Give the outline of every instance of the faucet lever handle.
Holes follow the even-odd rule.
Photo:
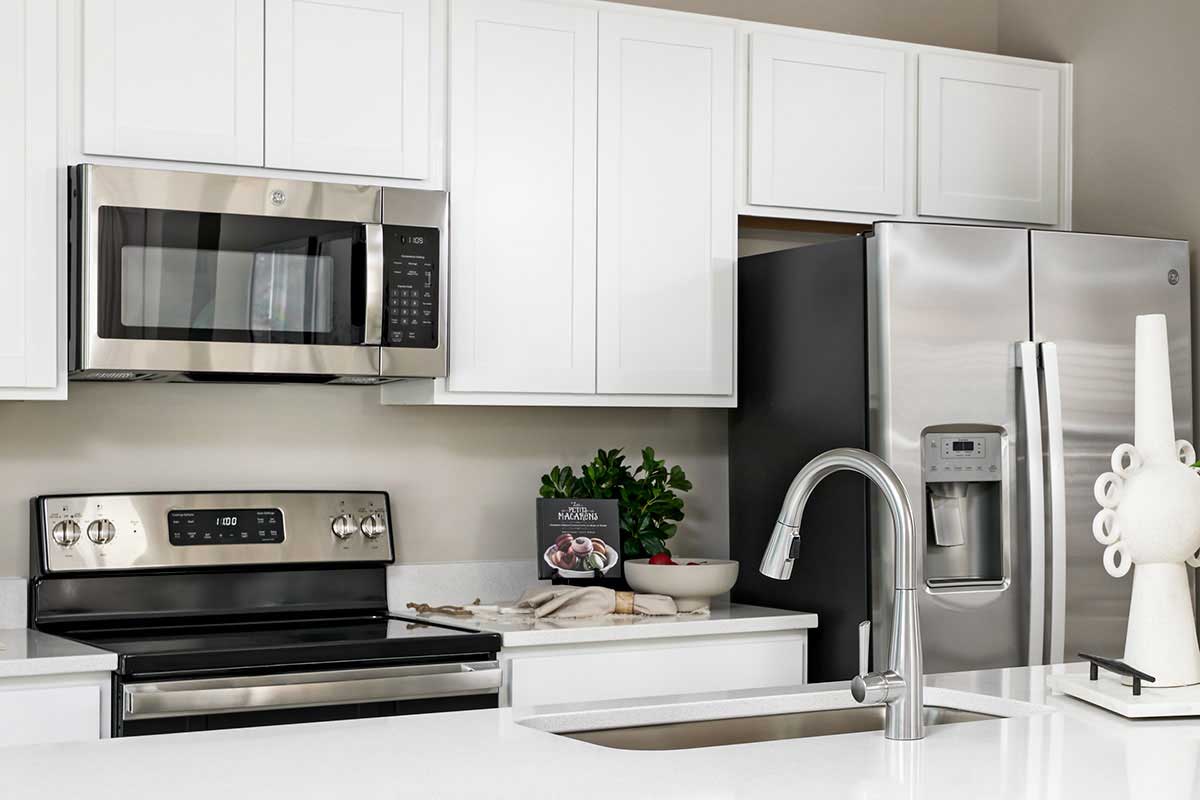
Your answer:
[[[868,674],[870,650],[870,643],[871,621],[865,620],[859,624],[858,631],[858,644],[859,674],[864,676]]]

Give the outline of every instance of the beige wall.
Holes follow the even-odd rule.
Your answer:
[[[940,46],[993,52],[997,45],[997,0],[623,0],[632,4],[693,12]]]
[[[1193,0],[999,0],[998,47],[1003,54],[1070,62],[1075,65],[1073,213],[1075,229],[1139,235],[1187,238],[1193,243],[1192,293],[1194,310],[1200,293],[1195,266],[1195,244],[1200,241],[1200,159],[1197,155],[1197,133],[1200,129],[1200,96],[1195,85],[1200,72],[1200,53],[1195,38],[1200,29],[1200,4]],[[1193,311],[1193,358],[1199,357],[1197,315]],[[1200,379],[1200,368],[1194,363],[1193,380]]]
[[[678,540],[686,551],[719,557],[728,552],[726,413],[714,410],[408,408],[379,406],[377,390],[356,387],[168,385],[72,385],[69,402],[0,403],[0,437],[5,455],[0,464],[0,513],[5,521],[0,539],[0,576],[27,573],[28,499],[38,493],[247,488],[379,488],[391,492],[399,560],[407,562],[534,558],[534,499],[543,471],[557,462],[578,465],[600,447],[624,447],[633,454],[646,444],[685,468],[695,487],[686,499],[686,519]]]

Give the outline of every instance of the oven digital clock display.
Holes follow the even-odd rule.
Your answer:
[[[283,512],[277,508],[260,508],[256,509],[175,509],[168,512],[168,531],[170,544],[178,546],[248,544],[279,544],[284,538]]]

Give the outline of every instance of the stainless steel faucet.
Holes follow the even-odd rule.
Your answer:
[[[923,665],[916,588],[917,576],[915,531],[911,503],[902,483],[890,466],[874,454],[854,448],[840,448],[818,455],[798,472],[789,489],[760,567],[761,574],[779,580],[790,578],[799,543],[799,529],[806,502],[818,483],[834,472],[849,470],[862,474],[880,489],[891,511],[895,538],[895,569],[892,637],[888,670],[866,674],[869,642],[869,622],[860,627],[860,674],[853,679],[851,689],[854,700],[864,704],[886,704],[885,734],[888,739],[911,740],[923,738]]]

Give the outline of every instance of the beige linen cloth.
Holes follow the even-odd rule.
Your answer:
[[[580,587],[562,586],[528,588],[515,604],[515,608],[531,611],[536,618],[577,619],[599,617],[614,614],[656,616],[672,616],[678,614],[675,602],[670,596],[619,591],[599,586]]]

